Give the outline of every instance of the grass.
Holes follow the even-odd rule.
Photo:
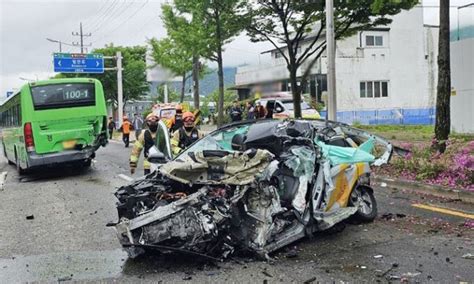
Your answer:
[[[428,125],[366,125],[354,124],[353,126],[357,128],[365,130],[383,137],[387,139],[403,141],[430,141],[434,135],[434,126]],[[450,138],[454,138],[461,139],[465,141],[470,141],[474,140],[474,134],[463,134],[451,133]]]

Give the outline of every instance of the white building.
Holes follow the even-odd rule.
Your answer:
[[[408,11],[404,11],[393,17],[393,22],[388,26],[362,31],[353,36],[336,42],[336,75],[338,120],[350,123],[357,121],[366,124],[433,124],[436,93],[437,47],[438,27],[424,26],[423,10],[420,5]],[[289,74],[286,68],[286,63],[277,50],[270,50],[272,58],[270,65],[263,65],[238,67],[236,77],[236,88],[241,96],[249,95],[256,90],[269,90],[288,91],[292,88],[288,82]],[[321,101],[321,93],[326,90],[327,57],[323,55],[312,70],[308,87],[305,93],[309,94]],[[299,76],[306,66],[301,66]],[[305,49],[304,43],[301,50]]]
[[[464,28],[466,34],[452,40],[450,45],[451,67],[451,78],[452,94],[450,103],[451,109],[451,126],[452,130],[458,133],[474,133],[474,114],[473,110],[474,106],[474,26]]]

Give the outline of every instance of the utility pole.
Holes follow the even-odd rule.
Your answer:
[[[327,109],[326,120],[330,120],[337,121],[337,102],[336,95],[335,62],[335,47],[334,24],[334,9],[333,0],[326,0],[326,32],[327,54],[327,68],[328,100]]]
[[[85,45],[84,44],[84,37],[90,37],[91,35],[91,33],[85,34],[83,33],[82,22],[80,24],[80,31],[78,32],[72,32],[72,35],[75,36],[79,36],[80,38],[80,43],[73,43],[75,47],[76,46],[80,46],[81,50],[81,54],[85,53],[84,52],[84,46],[91,46],[91,44]]]
[[[123,121],[123,94],[122,73],[122,58],[121,51],[117,51],[116,55],[117,65],[117,82],[118,102],[118,112],[119,126],[121,126]]]

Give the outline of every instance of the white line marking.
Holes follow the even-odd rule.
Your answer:
[[[124,174],[119,174],[118,177],[128,182],[132,182],[134,179]]]
[[[3,191],[5,182],[6,181],[7,173],[9,172],[5,171],[1,173],[0,174],[0,191]]]

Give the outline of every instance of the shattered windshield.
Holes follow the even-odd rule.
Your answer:
[[[206,150],[219,150],[223,151],[234,152],[232,148],[231,143],[233,137],[238,134],[246,134],[250,126],[248,125],[240,125],[235,127],[229,128],[206,136],[202,139],[197,142],[183,152],[180,156],[185,155],[192,152],[198,152]]]

